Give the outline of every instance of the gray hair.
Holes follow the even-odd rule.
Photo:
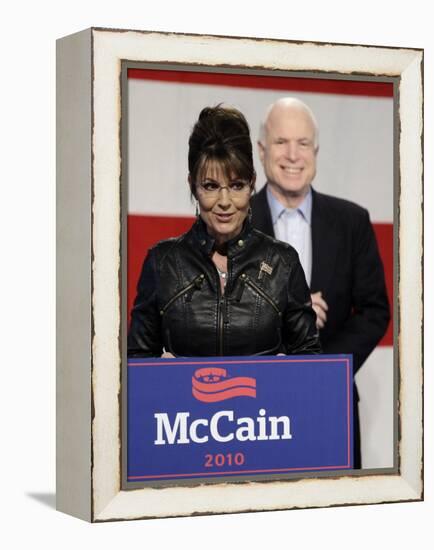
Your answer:
[[[274,107],[282,106],[283,107],[293,107],[304,111],[308,116],[311,121],[314,128],[314,147],[316,151],[319,146],[319,130],[317,121],[313,112],[307,104],[297,98],[287,96],[289,97],[283,97],[277,100],[268,106],[261,121],[259,131],[259,142],[264,145],[266,140],[267,130],[266,126],[271,112]]]

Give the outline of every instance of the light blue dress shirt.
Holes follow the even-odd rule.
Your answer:
[[[295,248],[299,255],[299,258],[304,271],[307,282],[309,286],[311,281],[312,261],[312,245],[311,224],[312,202],[312,193],[310,189],[300,205],[294,209],[284,207],[273,195],[268,186],[266,190],[268,203],[270,208],[274,232],[277,239],[288,243]]]

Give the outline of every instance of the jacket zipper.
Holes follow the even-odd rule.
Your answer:
[[[160,311],[160,316],[164,315],[164,314],[174,301],[175,301],[180,297],[192,289],[200,289],[202,285],[205,275],[201,274],[195,278],[192,282],[182,289],[172,297]]]
[[[217,347],[219,356],[223,356],[223,345],[224,325],[227,315],[227,304],[226,295],[221,293],[220,278],[216,268],[218,295],[217,325],[218,346]],[[227,288],[229,281],[226,282],[226,288]]]
[[[249,276],[243,273],[241,276],[242,281],[243,281],[248,285],[258,294],[268,303],[272,306],[279,316],[283,315],[282,314],[278,307],[270,297],[258,286],[251,280]]]
[[[223,354],[223,341],[224,321],[224,317],[222,311],[223,306],[224,308],[224,296],[223,298],[219,298],[218,313],[218,319],[219,341],[219,347],[218,345],[219,355],[222,356]]]

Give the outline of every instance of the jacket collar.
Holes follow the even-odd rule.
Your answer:
[[[337,217],[334,209],[330,210],[330,202],[327,195],[319,193],[312,189],[312,262],[311,291],[314,292],[320,290],[326,295],[333,282],[340,267],[336,265],[338,254],[343,241],[344,236],[337,226]]]
[[[252,227],[250,221],[246,218],[240,233],[227,243],[227,253],[228,257],[232,257],[243,251],[251,238],[252,232]],[[215,244],[215,240],[207,231],[206,226],[202,219],[199,217],[192,228],[192,233],[200,248],[204,254],[209,255],[211,254]]]

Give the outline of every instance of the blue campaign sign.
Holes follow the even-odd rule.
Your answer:
[[[149,359],[129,359],[127,381],[127,482],[153,482],[166,480],[265,475],[312,471],[351,469],[353,464],[353,448],[352,357],[348,355],[324,356],[298,356]]]

